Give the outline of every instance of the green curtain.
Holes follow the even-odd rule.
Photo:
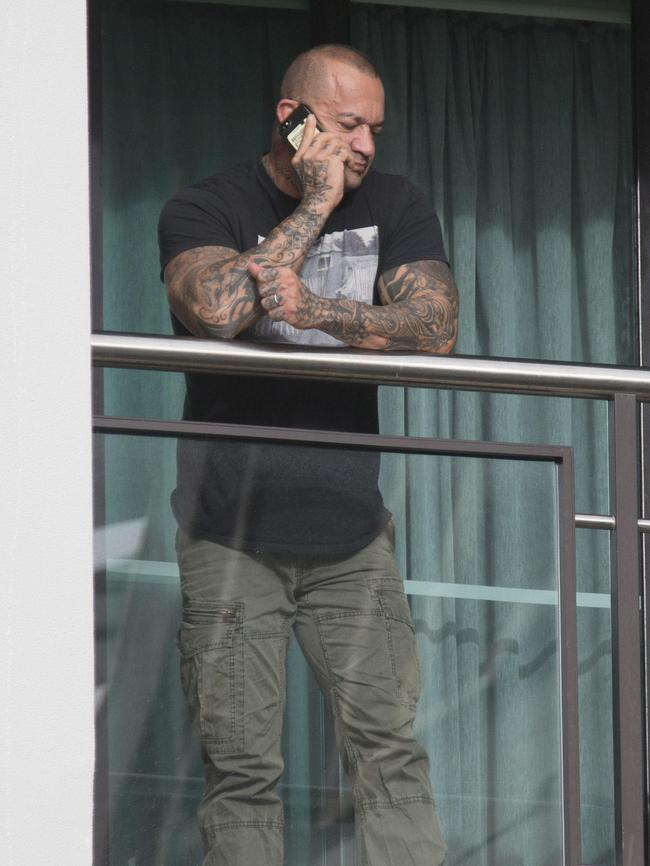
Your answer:
[[[634,364],[634,319],[629,32],[613,26],[372,6],[353,7],[352,40],[375,60],[387,88],[387,126],[379,144],[378,167],[407,175],[435,201],[461,295],[460,354]],[[274,97],[284,67],[308,42],[308,22],[304,13],[183,3],[106,3],[103,40],[103,135],[104,327],[109,330],[169,333],[168,311],[158,274],[155,226],[161,203],[179,186],[267,148]],[[418,726],[432,757],[432,776],[453,865],[549,866],[559,859],[558,656],[555,606],[424,595],[412,596],[425,685]],[[540,464],[391,456],[382,463],[382,487],[399,524],[398,553],[404,577],[426,583],[550,590],[556,586],[553,472]],[[174,670],[172,622],[177,601],[172,583],[155,591],[166,613],[153,619],[146,614],[153,590],[139,575],[136,581],[109,583],[109,646],[117,660],[110,686],[113,766],[126,774],[199,777],[200,769],[187,738]],[[393,388],[381,390],[382,431],[417,436],[556,443],[575,447],[578,511],[608,512],[607,406],[598,402]],[[610,623],[608,608],[583,607],[579,611],[583,863],[611,863],[613,844]],[[148,515],[143,560],[173,561],[173,529],[167,498],[175,475],[173,442],[105,438],[107,522]],[[288,864],[303,866],[305,850],[313,863],[329,835],[295,794],[302,785],[319,787],[325,772],[309,734],[320,726],[320,706],[301,662],[291,651],[292,696],[287,721]],[[178,418],[182,396],[182,379],[174,374],[105,372],[106,412]],[[171,807],[161,794],[148,863],[193,863],[192,808]],[[578,532],[579,590],[586,593],[609,592],[609,539],[596,531]],[[140,822],[126,817],[154,807],[133,784],[116,786],[114,846],[121,856],[137,848]],[[129,666],[134,654],[160,667],[136,726],[133,721],[135,687]],[[174,802],[193,803],[201,784],[194,780]],[[171,837],[162,828],[161,814],[183,828]],[[342,836],[343,863],[353,863],[347,829]]]
[[[388,171],[403,171],[433,196],[462,298],[459,353],[614,364],[634,364],[634,314],[629,31],[611,26],[363,6],[353,12],[353,40],[376,61],[386,85],[388,123],[377,164]],[[557,679],[546,667],[557,656],[556,635],[543,610],[497,606],[491,611],[472,609],[470,604],[417,599],[413,612],[431,627],[419,633],[431,685],[424,698],[432,703],[447,692],[442,671],[455,668],[460,683],[474,682],[478,716],[507,738],[481,750],[481,760],[512,761],[511,770],[531,780],[519,786],[520,801],[497,798],[490,813],[479,803],[473,818],[481,827],[476,837],[494,841],[462,862],[537,863],[556,862],[547,845],[532,853],[535,815],[544,809],[544,737],[526,751],[518,750],[540,709],[532,696],[552,698]],[[383,468],[404,528],[400,548],[403,573],[414,579],[544,587],[554,573],[546,496],[524,481],[521,464],[511,464],[497,481],[494,465],[429,461],[414,472],[406,460]],[[407,435],[567,444],[575,448],[577,511],[608,513],[608,414],[604,403],[410,390],[382,390],[382,429]],[[610,630],[608,610],[579,609],[580,658],[581,764],[584,863],[611,863],[613,845]],[[427,731],[446,832],[468,853],[467,808],[460,813],[451,795],[459,791],[466,805],[480,791],[488,801],[490,781],[468,743],[464,705],[446,700],[447,712]],[[583,592],[609,591],[608,537],[582,530],[578,534],[578,584]],[[494,680],[486,685],[463,656],[469,633],[483,661],[496,645]],[[507,828],[527,825],[531,834],[522,857],[517,839]],[[521,710],[518,721],[508,733],[509,706],[514,699]],[[455,744],[451,762],[439,743]],[[479,720],[469,741],[481,736]],[[546,743],[550,748],[555,731],[547,730]],[[520,665],[508,673],[514,657]]]

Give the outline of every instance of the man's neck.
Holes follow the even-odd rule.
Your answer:
[[[293,198],[300,199],[302,196],[297,177],[291,165],[290,160],[283,158],[285,154],[274,153],[273,149],[262,157],[262,162],[265,169],[271,180],[280,191]]]

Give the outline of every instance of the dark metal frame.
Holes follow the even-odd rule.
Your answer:
[[[392,437],[369,434],[275,428],[201,422],[124,418],[99,416],[94,419],[93,428],[95,433],[149,436],[225,439],[253,442],[267,442],[395,453],[478,458],[553,462],[556,468],[558,513],[557,528],[559,573],[558,584],[558,630],[561,695],[563,832],[564,866],[581,866],[581,852],[577,648],[575,510],[573,455],[572,449],[558,446],[440,440],[431,438]]]
[[[636,265],[639,325],[639,363],[647,365],[650,360],[650,55],[647,48],[650,43],[650,4],[645,0],[631,0],[632,24],[634,147],[636,194]],[[648,713],[650,706],[650,620],[648,613],[650,606],[650,591],[648,573],[650,558],[650,539],[643,537],[643,624],[642,635],[644,646],[645,705],[642,709],[645,716],[645,778],[644,793],[646,845],[650,845],[650,728]],[[642,439],[641,498],[644,518],[650,514],[650,485],[646,472],[646,456],[650,454],[650,406],[641,406]],[[646,848],[646,863],[650,855],[650,849]]]
[[[638,863],[638,857],[645,845],[643,702],[641,685],[643,681],[641,650],[642,642],[640,564],[640,542],[638,521],[640,482],[638,451],[638,410],[636,398],[629,395],[617,395],[614,400],[610,428],[612,432],[611,455],[612,488],[616,521],[613,550],[612,611],[612,666],[615,673],[613,680],[615,819],[617,865]]]

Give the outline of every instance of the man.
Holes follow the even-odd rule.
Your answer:
[[[341,757],[352,779],[359,861],[367,866],[439,866],[446,854],[435,817],[426,753],[411,733],[420,686],[411,616],[394,560],[392,525],[377,488],[378,458],[372,453],[277,445],[195,441],[179,442],[178,486],[171,499],[179,527],[177,546],[183,593],[183,620],[179,634],[183,686],[200,733],[206,769],[207,792],[199,810],[208,866],[280,866],[282,862],[282,807],[275,788],[283,768],[280,746],[287,639],[292,627],[332,710]],[[404,179],[370,171],[385,114],[382,82],[368,60],[350,47],[332,45],[315,48],[296,58],[282,81],[270,153],[178,192],[164,208],[160,225],[161,260],[176,332],[204,337],[258,339],[379,349],[449,353],[456,339],[458,302],[434,211]],[[190,419],[301,428],[377,432],[376,389],[366,385],[190,375],[184,416]],[[302,142],[296,153],[277,129],[301,103],[311,110]]]

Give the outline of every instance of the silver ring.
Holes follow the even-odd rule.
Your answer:
[[[274,304],[276,307],[281,305],[281,300],[278,295],[276,291],[273,296]]]

